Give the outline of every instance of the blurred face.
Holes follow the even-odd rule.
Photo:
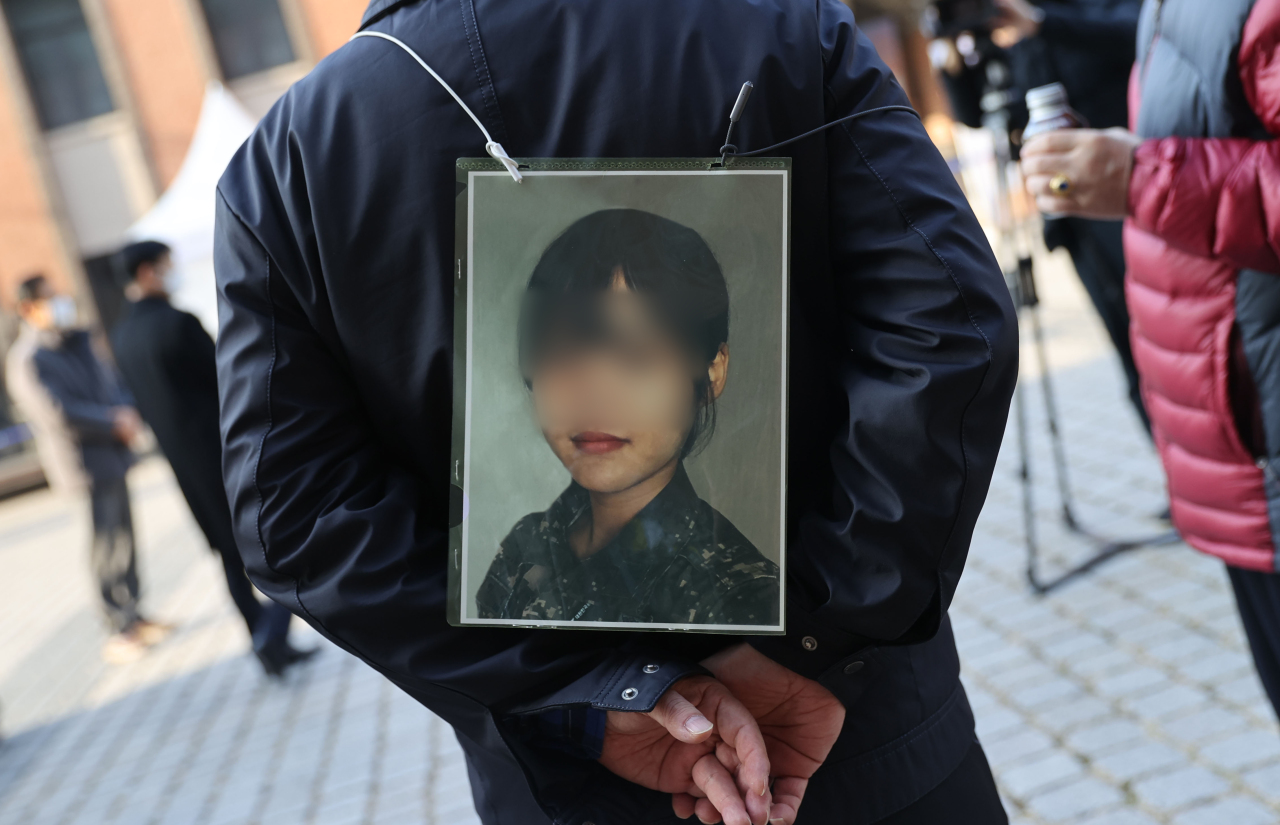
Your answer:
[[[41,330],[65,329],[74,326],[76,319],[76,308],[74,302],[70,297],[58,294],[50,284],[45,281],[35,299],[19,303],[18,307],[19,315],[32,327]]]
[[[610,333],[601,343],[590,347],[574,341],[551,341],[532,373],[532,395],[538,420],[547,442],[578,484],[593,492],[614,493],[633,487],[677,461],[695,420],[695,380],[701,369],[651,316],[643,299],[628,289],[620,271],[604,301],[603,315]]]

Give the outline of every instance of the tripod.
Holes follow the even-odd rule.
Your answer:
[[[1030,327],[1044,403],[1056,484],[1061,505],[1061,518],[1068,531],[1085,539],[1092,547],[1092,554],[1071,568],[1047,579],[1040,571],[1040,549],[1036,530],[1025,382],[1019,380],[1014,397],[1027,560],[1026,573],[1029,585],[1036,594],[1045,595],[1123,553],[1143,547],[1171,545],[1180,539],[1174,530],[1128,539],[1109,539],[1090,530],[1077,518],[1055,395],[1048,362],[1047,348],[1040,316],[1033,261],[1025,223],[1014,213],[1009,170],[1015,159],[1010,130],[1008,67],[994,60],[987,65],[988,88],[982,99],[983,126],[993,136],[997,211],[1002,259],[1016,262],[1005,270],[1006,283],[1014,300],[1021,328],[1024,318]]]

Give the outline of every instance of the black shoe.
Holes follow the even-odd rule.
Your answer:
[[[317,648],[303,650],[292,647],[286,640],[254,652],[268,677],[280,678],[288,668],[311,658],[319,652]]]
[[[282,677],[288,665],[283,653],[278,647],[254,651],[267,677],[278,678]]]
[[[286,643],[286,648],[285,657],[288,665],[300,664],[309,660],[318,654],[320,648],[297,649]]]

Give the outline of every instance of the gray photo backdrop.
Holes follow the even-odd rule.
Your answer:
[[[505,175],[474,178],[473,319],[468,554],[465,588],[469,615],[475,616],[475,595],[504,537],[523,515],[545,510],[571,481],[568,473],[548,447],[539,430],[517,364],[516,327],[520,303],[530,275],[545,248],[574,221],[600,209],[635,208],[661,215],[694,229],[704,238],[720,263],[730,294],[730,373],[719,403],[716,434],[703,452],[685,463],[698,494],[724,515],[768,558],[779,560],[782,507],[784,287],[783,275],[784,223],[783,177],[777,174],[529,176],[519,185]]]

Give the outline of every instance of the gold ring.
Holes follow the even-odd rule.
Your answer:
[[[1049,182],[1049,188],[1051,193],[1057,197],[1066,197],[1071,193],[1073,186],[1071,179],[1065,174],[1060,173],[1053,176]]]

